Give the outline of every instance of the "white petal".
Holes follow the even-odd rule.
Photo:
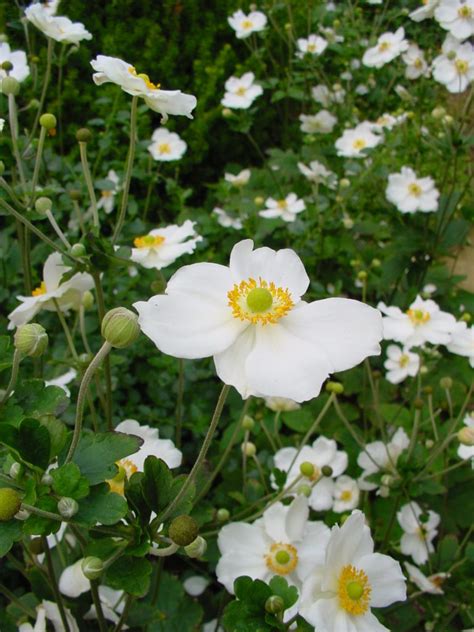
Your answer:
[[[81,558],[74,564],[65,568],[60,577],[59,582],[59,589],[66,596],[74,598],[90,590],[90,581],[87,579],[82,571],[81,564],[83,560]]]
[[[400,565],[397,561],[386,555],[375,553],[359,559],[358,563],[365,572],[367,574],[371,588],[371,594],[370,603],[371,607],[385,607],[397,601],[404,601],[406,598],[406,589],[405,578],[402,572]]]

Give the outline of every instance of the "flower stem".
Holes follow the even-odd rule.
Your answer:
[[[87,143],[83,142],[79,142],[80,155],[83,172],[84,177],[90,198],[93,218],[93,223],[95,227],[99,228],[99,220],[97,208],[97,203],[91,175],[87,157]]]
[[[0,593],[2,594],[13,604],[21,611],[22,611],[27,615],[32,618],[36,618],[37,612],[28,606],[24,603],[13,593],[4,585],[0,584]]]
[[[126,594],[125,602],[123,610],[119,620],[113,630],[113,632],[120,632],[128,616],[130,608],[134,600],[134,596],[130,594]]]
[[[112,386],[110,360],[107,355],[104,362],[104,367],[106,387],[106,420],[108,429],[113,431],[112,418]],[[102,322],[105,315],[105,304],[103,291],[101,282],[100,275],[97,271],[91,273],[93,278],[97,296],[97,308],[100,322]]]
[[[34,123],[25,148],[23,153],[25,153],[31,143],[33,138],[34,138],[41,114],[43,113],[43,109],[51,73],[52,57],[53,52],[54,40],[50,38],[47,38],[48,42],[47,52],[46,67],[43,84],[42,92],[40,97],[40,101]]]
[[[36,196],[36,187],[38,182],[39,172],[41,164],[42,156],[47,130],[45,127],[41,127],[34,169],[31,188],[31,197],[29,206],[32,207],[34,203]]]
[[[178,383],[178,393],[176,409],[176,435],[175,439],[176,447],[179,448],[181,447],[182,431],[183,406],[184,386],[184,360],[179,358],[178,363],[179,370]]]
[[[46,216],[59,238],[66,247],[66,248],[71,249],[71,246],[69,242],[60,228],[50,210],[46,210]]]
[[[16,104],[15,96],[12,94],[8,94],[9,123],[11,135],[13,155],[14,155],[17,166],[21,184],[24,194],[26,193],[26,179],[22,160],[18,146],[18,128]]]
[[[12,362],[12,370],[10,380],[2,398],[0,404],[2,404],[7,401],[8,398],[14,389],[18,378],[19,368],[20,363],[22,359],[21,352],[17,349],[15,349]]]
[[[91,580],[90,583],[91,589],[91,593],[96,612],[98,622],[99,626],[100,632],[107,632],[108,628],[105,620],[101,602],[100,597],[98,590],[98,580]]]
[[[45,555],[46,562],[51,586],[59,612],[60,616],[65,632],[70,632],[69,622],[68,621],[62,596],[58,586],[51,555],[50,549],[46,537],[42,536],[41,540]]]
[[[55,513],[40,509],[34,506],[30,505],[26,503],[22,503],[20,508],[46,519],[59,521],[62,522],[67,522],[61,515]]]

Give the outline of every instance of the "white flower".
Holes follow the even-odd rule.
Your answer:
[[[114,170],[109,170],[106,178],[114,187],[102,190],[101,191],[101,196],[97,203],[97,209],[103,208],[106,214],[110,214],[113,210],[115,202],[115,195],[119,192],[120,188],[119,184],[120,180],[117,174]]]
[[[404,27],[400,27],[395,33],[387,32],[383,34],[378,38],[376,46],[366,50],[362,59],[362,63],[366,66],[371,67],[380,68],[394,59],[408,49],[409,44],[405,37]]]
[[[176,259],[185,254],[189,254],[193,253],[197,244],[203,238],[195,233],[194,227],[196,223],[190,220],[186,220],[181,226],[173,225],[162,228],[153,229],[146,235],[135,238],[130,259],[146,268],[150,268],[161,269],[173,263]]]
[[[64,16],[55,16],[50,7],[43,5],[40,1],[29,6],[25,11],[25,16],[31,23],[48,37],[56,41],[66,43],[77,44],[84,39],[88,40],[92,39],[92,35],[81,22],[74,23],[68,18]]]
[[[152,141],[148,147],[148,150],[155,161],[172,161],[181,159],[187,150],[187,144],[182,140],[178,134],[174,133],[163,127],[160,127],[153,132],[152,137]]]
[[[268,408],[274,412],[289,412],[297,410],[301,408],[299,404],[293,400],[287,398],[275,397],[266,397],[265,400],[265,404]]]
[[[406,79],[414,80],[422,76],[429,76],[430,70],[424,56],[424,51],[421,50],[418,45],[411,43],[407,50],[402,56],[402,60],[406,64],[405,75]]]
[[[405,579],[398,562],[386,555],[374,553],[374,544],[369,528],[365,524],[364,514],[355,510],[342,527],[333,526],[328,544],[324,564],[316,567],[305,581],[302,594],[300,614],[320,632],[389,632],[371,612],[371,608],[385,607],[394,602],[406,599]]]
[[[296,53],[299,58],[303,58],[305,54],[317,55],[321,55],[324,51],[328,45],[327,40],[320,36],[315,34],[310,34],[307,39],[303,38],[299,38],[297,41],[298,52]]]
[[[433,59],[433,78],[437,81],[445,86],[450,93],[462,93],[474,79],[474,47],[468,42],[461,44],[449,34],[443,43],[442,54]]]
[[[401,114],[397,116],[387,113],[385,113],[376,119],[375,123],[372,123],[372,129],[377,132],[380,132],[384,129],[392,130],[395,126],[404,122],[407,118],[407,114]]]
[[[218,223],[225,228],[230,227],[236,230],[240,230],[244,227],[241,219],[232,217],[226,213],[226,211],[219,207],[215,207],[212,212],[217,218]]]
[[[452,36],[459,40],[464,40],[474,34],[474,0],[441,0],[439,4],[435,9],[434,13],[434,17],[441,27],[450,32]]]
[[[377,483],[368,481],[367,477],[378,472],[384,471],[392,474],[395,470],[398,459],[401,453],[409,447],[409,439],[405,431],[400,427],[394,434],[390,441],[386,445],[381,441],[377,441],[367,444],[364,451],[360,452],[357,462],[363,471],[358,480],[360,489],[368,491],[374,490],[378,488]]]
[[[224,628],[218,624],[218,619],[214,619],[210,621],[203,624],[202,628],[202,632],[224,632]]]
[[[298,117],[301,122],[301,131],[312,134],[317,133],[326,134],[331,132],[337,122],[337,118],[326,110],[322,110],[315,115],[306,115],[302,114]]]
[[[75,598],[90,590],[90,580],[86,578],[82,570],[82,563],[84,558],[81,558],[74,563],[63,570],[59,579],[59,589],[61,593],[71,598]]]
[[[227,384],[234,386],[244,398],[253,395],[264,397],[274,396],[285,397],[301,402],[316,397],[328,373],[345,370],[356,365],[366,357],[380,352],[381,318],[378,311],[360,302],[348,299],[333,298],[309,303],[300,300],[310,283],[301,261],[294,251],[287,249],[276,251],[266,247],[253,250],[253,240],[243,240],[235,245],[231,254],[229,267],[211,263],[197,263],[180,269],[168,282],[165,294],[152,297],[148,302],[135,303],[142,331],[165,353],[182,358],[201,358],[213,355],[218,376]]]
[[[438,305],[431,299],[423,300],[419,295],[406,312],[402,312],[399,307],[391,306],[387,307],[383,302],[376,307],[385,315],[383,319],[384,339],[400,342],[408,349],[414,346],[419,346],[428,342],[432,344],[445,344],[449,343],[456,321],[451,314],[441,311]]]
[[[441,0],[422,0],[422,5],[417,9],[416,9],[408,15],[413,21],[420,22],[428,18],[432,18],[434,16],[434,12],[440,1]]]
[[[43,280],[38,288],[33,291],[31,297],[18,296],[17,299],[23,303],[8,315],[9,323],[8,328],[12,329],[26,323],[30,322],[41,309],[56,311],[56,307],[53,300],[55,298],[62,312],[66,312],[72,309],[79,309],[83,293],[93,288],[94,284],[92,277],[85,273],[76,273],[68,280],[60,285],[61,277],[71,269],[62,263],[62,255],[56,252],[49,255],[43,267]]]
[[[132,65],[117,58],[102,55],[98,55],[96,59],[90,62],[94,70],[93,79],[97,86],[109,82],[119,85],[127,94],[142,97],[149,108],[162,114],[162,121],[166,122],[168,115],[183,115],[193,119],[191,112],[196,106],[196,96],[185,94],[178,90],[170,91],[160,89],[160,84],[153,84],[145,73],[138,74],[136,70]]]
[[[447,573],[439,573],[426,577],[418,568],[407,562],[404,565],[408,573],[410,579],[422,592],[439,595],[444,594],[444,592],[441,587],[445,579],[450,575]]]
[[[420,507],[416,502],[411,502],[401,507],[400,511],[397,512],[397,520],[404,533],[401,539],[401,552],[405,555],[410,555],[416,564],[423,564],[428,560],[429,554],[434,551],[433,540],[437,535],[440,518],[439,514],[430,510],[424,513]],[[427,520],[422,521],[420,518],[425,516],[426,513]]]
[[[258,213],[260,216],[266,218],[280,218],[286,222],[291,222],[295,221],[297,215],[306,209],[304,201],[298,198],[296,194],[290,193],[286,198],[278,200],[271,198],[267,198],[265,202],[266,208]]]
[[[192,576],[183,581],[183,587],[186,593],[194,597],[200,596],[206,589],[209,584],[210,584],[210,580],[202,576]]]
[[[303,462],[310,462],[314,468],[314,472],[310,479],[302,479],[302,483],[313,483],[314,485],[308,500],[310,507],[316,511],[322,511],[329,510],[333,505],[334,479],[344,472],[348,464],[348,458],[346,453],[337,449],[337,444],[334,440],[321,436],[313,442],[312,446],[304,446],[298,454],[297,448],[291,447],[285,447],[277,451],[274,456],[274,466],[287,474],[285,483],[285,487],[291,485],[300,475],[300,467]],[[332,473],[328,476],[323,476],[322,469],[326,466],[331,467]],[[299,493],[297,484],[289,493],[293,495]]]
[[[457,453],[460,458],[464,460],[470,459],[474,457],[474,446],[463,445],[461,444],[458,448]],[[469,428],[474,429],[474,411],[466,414],[464,418],[463,423]]]
[[[320,25],[319,30],[324,36],[328,41],[330,43],[340,43],[344,41],[344,37],[341,35],[337,34],[335,30],[333,28],[329,27],[325,27]]]
[[[333,503],[332,510],[337,513],[341,513],[355,509],[358,505],[359,501],[360,493],[359,487],[356,480],[346,475],[342,475],[337,478],[334,483],[333,494]]]
[[[417,375],[420,367],[420,358],[418,354],[413,353],[406,349],[402,349],[396,345],[389,345],[387,348],[387,359],[384,364],[384,366],[387,370],[386,379],[393,384],[397,384],[403,381],[409,376],[413,377]]]
[[[0,132],[2,132],[4,128],[5,123],[5,119],[1,118],[0,119]],[[1,89],[1,84],[0,86],[0,91]]]
[[[1,80],[8,76],[15,78],[20,83],[26,79],[29,75],[30,71],[27,61],[26,53],[23,51],[11,51],[9,44],[5,41],[0,44],[0,91],[1,89]],[[5,62],[9,62],[13,65],[12,69],[7,72],[1,66]]]
[[[302,583],[315,564],[321,564],[324,558],[325,548],[329,538],[329,529],[321,522],[313,522],[308,520],[309,511],[306,499],[299,495],[288,507],[278,502],[266,509],[261,518],[251,524],[241,522],[231,523],[221,529],[218,536],[218,545],[221,555],[216,568],[217,579],[229,592],[233,594],[233,584],[236,578],[243,575],[266,581],[277,575],[283,576],[291,584],[301,588]]]
[[[336,188],[337,184],[337,178],[336,174],[329,170],[321,163],[315,160],[307,166],[299,161],[298,165],[298,169],[307,179],[316,184],[322,183],[332,189]]]
[[[324,107],[328,107],[333,101],[331,92],[327,86],[323,84],[319,84],[311,89],[311,93],[314,100],[319,103]]]
[[[247,72],[239,78],[233,76],[228,79],[225,84],[225,94],[221,102],[222,106],[234,109],[248,109],[256,98],[263,94],[263,90],[261,86],[254,83],[255,75],[251,72]]]
[[[267,23],[267,19],[266,15],[258,11],[252,11],[247,15],[241,10],[237,10],[232,16],[228,17],[228,24],[236,31],[236,38],[243,39],[255,32],[259,32],[263,30]]]
[[[379,134],[374,133],[373,128],[373,124],[369,122],[362,122],[354,128],[345,130],[340,138],[336,141],[335,146],[337,150],[337,155],[346,157],[361,158],[366,156],[365,150],[371,148],[375,147],[383,141],[383,136]]]
[[[37,618],[34,627],[29,623],[23,623],[18,626],[18,632],[46,632],[46,618],[52,623],[55,632],[64,632],[64,627],[60,613],[57,604],[51,601],[43,600],[36,609],[37,611]],[[79,632],[79,628],[73,616],[68,608],[64,608],[70,632]]]
[[[235,175],[230,173],[225,173],[224,176],[225,181],[231,184],[236,187],[241,187],[247,184],[250,178],[251,174],[250,169],[244,169]]]
[[[446,346],[449,351],[459,355],[468,357],[469,359],[470,366],[474,368],[474,326],[468,327],[465,322],[461,321],[462,322],[457,322],[453,329],[450,341]]]
[[[355,93],[360,96],[363,96],[369,93],[370,91],[367,85],[363,84],[358,84],[355,88]]]
[[[100,585],[98,588],[99,597],[105,619],[117,624],[124,609],[125,605],[125,595],[124,591],[115,590],[107,586]],[[84,616],[84,620],[90,620],[97,619],[97,614],[95,605],[92,605],[88,612]],[[127,625],[123,628],[126,629]]]
[[[434,181],[430,176],[426,177],[418,178],[414,170],[408,167],[402,167],[400,173],[390,174],[388,177],[388,185],[386,191],[387,200],[395,205],[400,212],[405,213],[415,213],[416,211],[427,212],[433,212],[437,210],[439,194]]]
[[[70,397],[70,391],[66,386],[75,379],[77,375],[77,371],[73,368],[72,368],[65,373],[57,377],[50,380],[45,381],[45,386],[57,386],[63,389],[67,396]]]

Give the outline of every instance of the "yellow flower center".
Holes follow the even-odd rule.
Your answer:
[[[128,72],[134,76],[139,78],[143,80],[145,83],[148,89],[152,90],[156,90],[160,89],[160,83],[156,84],[152,83],[148,75],[144,73],[137,73],[136,69],[132,66],[128,67]]]
[[[381,43],[380,44],[378,47],[379,52],[384,52],[390,49],[390,43],[386,41],[385,41]]]
[[[316,51],[316,45],[317,44],[311,43],[307,45],[307,51],[312,53]]]
[[[255,280],[250,278],[246,281],[242,281],[238,284],[234,284],[233,289],[228,292],[228,304],[232,309],[234,318],[242,320],[247,320],[254,324],[260,324],[265,325],[269,323],[273,324],[288,313],[294,305],[289,290],[284,288],[278,287],[272,282],[269,283],[263,279]]]
[[[362,570],[357,569],[351,565],[346,565],[341,571],[338,582],[338,593],[339,603],[342,608],[351,615],[359,616],[366,613],[369,607],[371,591],[371,587],[366,573]]]
[[[406,313],[409,317],[412,323],[416,326],[427,323],[431,318],[430,314],[426,311],[419,309],[408,309]]]
[[[350,501],[352,498],[352,492],[349,490],[343,490],[340,496],[340,500],[346,502]]]
[[[399,365],[401,368],[405,368],[408,365],[409,361],[409,356],[406,354],[402,354],[399,359]]]
[[[361,138],[360,138],[353,140],[353,148],[356,150],[361,150],[365,148],[366,147],[366,143],[365,139]]]
[[[253,23],[251,20],[247,19],[241,23],[241,27],[246,30],[250,29],[253,27]]]
[[[46,294],[47,290],[46,286],[44,281],[42,281],[40,285],[35,289],[32,292],[32,296],[36,297],[39,296]]]
[[[418,57],[415,61],[414,64],[415,68],[420,70],[421,69],[423,68],[423,61],[422,59]]]
[[[458,9],[458,15],[460,18],[467,19],[471,17],[472,15],[472,9],[468,6],[464,5]]]
[[[247,91],[247,87],[246,89],[243,85],[236,90],[236,94],[239,96],[245,96],[245,95]]]
[[[419,198],[422,193],[422,190],[419,184],[415,183],[411,183],[408,187],[409,193],[414,196]]]
[[[268,568],[275,573],[281,575],[286,575],[292,572],[296,567],[298,563],[298,557],[296,548],[289,544],[279,543],[275,543],[271,545],[269,552],[265,557],[265,561]]]
[[[105,198],[108,198],[112,196],[113,194],[114,193],[110,190],[102,190],[101,192],[101,196]]]
[[[170,154],[171,152],[171,147],[168,142],[167,144],[166,142],[158,145],[158,151],[162,154]]]
[[[138,469],[134,463],[128,459],[123,459],[115,463],[119,469],[115,477],[106,481],[109,485],[110,491],[118,494],[124,496],[125,479],[129,479]]]
[[[280,209],[286,209],[287,207],[287,203],[285,199],[282,199],[277,201],[277,204]]]
[[[456,59],[455,64],[455,66],[459,74],[465,74],[467,73],[469,69],[469,65],[467,61],[460,59]]]
[[[147,235],[141,236],[135,238],[133,243],[136,248],[148,248],[157,247],[163,244],[165,237],[158,235]]]

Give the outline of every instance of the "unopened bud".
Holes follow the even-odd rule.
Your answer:
[[[434,118],[439,119],[445,116],[446,112],[445,108],[440,106],[438,106],[433,109],[431,113],[433,117]]]
[[[453,50],[449,50],[446,56],[449,60],[455,60],[457,55],[455,51]]]
[[[102,320],[101,331],[102,335],[111,346],[117,348],[124,348],[134,343],[140,335],[140,328],[138,322],[138,316],[130,310],[122,307],[118,307],[107,312]]]
[[[0,522],[5,522],[11,520],[17,513],[20,509],[21,505],[21,499],[17,490],[10,488],[0,488]]]
[[[216,517],[218,522],[224,522],[228,521],[230,517],[230,513],[228,509],[224,508],[219,508],[216,514]]]
[[[241,447],[242,453],[246,455],[248,457],[254,457],[256,454],[257,450],[255,444],[251,442],[247,441],[247,442],[242,443]]]
[[[32,357],[40,357],[45,351],[48,345],[48,336],[45,329],[40,325],[36,323],[30,323],[19,326],[17,329],[14,336],[14,344],[16,349],[23,354]]]
[[[85,246],[81,243],[76,243],[72,245],[71,250],[71,254],[75,257],[81,257],[85,256],[87,251],[86,250]]]
[[[13,69],[13,65],[8,59],[1,64],[1,68],[5,71],[8,72],[12,70]]]
[[[312,492],[312,490],[311,486],[306,484],[302,484],[297,487],[296,491],[298,495],[302,495],[306,497],[310,496]]]
[[[41,197],[36,200],[35,205],[35,209],[39,214],[44,215],[52,209],[52,201],[50,198],[46,197]]]
[[[432,449],[434,445],[434,441],[431,439],[427,439],[425,442],[425,447],[430,450],[431,449]]]
[[[51,130],[56,128],[57,124],[57,120],[55,116],[53,114],[49,113],[45,113],[40,116],[39,122],[41,126],[48,130]]]
[[[197,522],[190,515],[182,515],[175,518],[170,524],[168,534],[172,541],[179,546],[187,546],[194,542],[198,535],[199,529]]]
[[[389,487],[391,486],[394,480],[394,478],[393,476],[389,474],[386,474],[381,477],[381,482],[383,486]]]
[[[88,556],[83,559],[81,563],[81,569],[85,577],[90,580],[94,580],[99,579],[102,574],[104,570],[104,563],[100,558],[92,556]]]
[[[422,390],[424,394],[429,395],[431,395],[433,392],[433,388],[430,386],[424,386]]]
[[[333,474],[333,468],[328,465],[324,465],[321,469],[321,473],[326,477],[331,477]]]
[[[264,198],[261,196],[256,196],[254,199],[254,203],[257,205],[262,205],[264,202]]]
[[[89,291],[85,291],[82,296],[81,301],[81,303],[85,310],[91,309],[94,304],[94,298],[93,294]]]
[[[8,76],[2,79],[1,86],[1,90],[3,94],[15,96],[19,94],[20,88],[20,84],[14,77]]]
[[[308,478],[311,478],[314,474],[315,470],[314,465],[310,462],[306,461],[300,464],[300,473],[304,476]]]
[[[67,519],[72,518],[77,512],[79,508],[77,501],[71,498],[67,497],[63,497],[57,502],[57,507],[59,514],[63,517]]]
[[[223,117],[228,118],[234,115],[231,109],[227,108],[223,108],[222,113]]]
[[[18,479],[21,475],[23,471],[23,465],[17,462],[14,462],[10,467],[9,473],[10,477],[14,479]]]
[[[371,267],[375,268],[379,268],[381,265],[381,261],[379,259],[375,258],[376,259],[373,259],[371,263]]]
[[[415,398],[414,402],[413,400],[413,405],[415,409],[420,410],[423,408],[424,404],[423,400],[420,398]]]
[[[368,275],[366,271],[362,270],[358,272],[357,276],[358,280],[363,281],[364,281],[367,279]]]
[[[253,430],[255,423],[254,419],[248,415],[245,415],[243,419],[242,424],[243,429],[249,431]]]
[[[83,143],[89,143],[92,138],[92,134],[90,130],[86,128],[80,128],[76,133],[76,138],[78,142]]]
[[[453,118],[451,115],[447,115],[443,117],[443,122],[448,125],[452,123],[454,119]]]
[[[325,387],[327,392],[336,394],[337,395],[341,394],[344,392],[344,388],[342,384],[332,381],[328,381]]]
[[[71,189],[69,192],[69,196],[70,196],[72,200],[78,201],[81,199],[82,195],[80,190],[75,189]]]
[[[285,607],[282,597],[276,595],[272,595],[266,600],[265,605],[265,611],[271,614],[275,614],[279,613],[283,611]]]
[[[467,323],[471,322],[472,318],[471,314],[467,312],[461,316],[460,320]]]
[[[44,548],[42,539],[40,537],[36,537],[31,540],[28,546],[29,551],[33,554],[35,555],[39,555],[43,553],[44,552]]]
[[[464,426],[457,434],[458,439],[461,444],[467,446],[474,446],[474,427]]]
[[[341,188],[348,188],[350,185],[350,180],[346,178],[342,178],[339,183]]]
[[[205,539],[201,536],[197,536],[195,540],[183,548],[188,557],[193,558],[198,558],[202,557],[205,553],[207,549],[207,543]]]
[[[451,389],[453,385],[453,381],[451,377],[447,376],[441,378],[439,384],[440,382],[440,387],[446,390],[447,390]]]

